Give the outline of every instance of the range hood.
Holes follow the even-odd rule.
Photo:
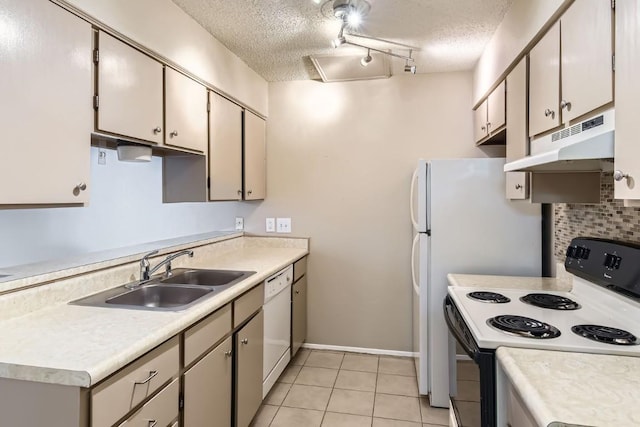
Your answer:
[[[558,172],[574,172],[597,171],[603,169],[601,160],[613,158],[614,153],[615,114],[613,108],[581,122],[553,133],[531,141],[531,155],[506,164],[503,171]]]

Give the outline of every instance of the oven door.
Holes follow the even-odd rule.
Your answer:
[[[444,316],[451,335],[457,342],[457,347],[464,351],[470,360],[462,354],[451,354],[450,361],[451,382],[450,393],[451,407],[459,427],[496,427],[496,393],[495,380],[496,376],[495,359],[495,351],[491,349],[487,350],[479,348],[474,339],[460,312],[449,295],[447,295],[444,302]]]

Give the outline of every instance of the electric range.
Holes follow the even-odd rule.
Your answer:
[[[615,241],[587,238],[575,238],[567,250],[565,269],[574,276],[571,292],[530,290],[522,289],[449,287],[444,304],[445,316],[451,334],[479,368],[479,403],[472,405],[456,396],[456,360],[451,359],[452,382],[450,386],[452,406],[457,415],[461,407],[475,406],[481,414],[472,421],[461,421],[460,425],[491,427],[496,426],[496,376],[495,349],[504,346],[575,352],[635,356],[640,356],[640,247]]]

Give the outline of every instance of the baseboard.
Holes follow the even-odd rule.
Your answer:
[[[314,350],[327,350],[345,352],[370,354],[391,356],[404,357],[414,357],[414,352],[389,350],[367,348],[353,347],[331,345],[315,344],[309,343],[305,343],[301,346],[304,348]]]

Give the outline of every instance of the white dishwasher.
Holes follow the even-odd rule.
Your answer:
[[[266,279],[264,288],[265,294],[263,310],[264,314],[264,348],[263,371],[263,398],[265,397],[286,367],[290,360],[291,320],[291,287],[293,279],[293,266],[290,266]]]

